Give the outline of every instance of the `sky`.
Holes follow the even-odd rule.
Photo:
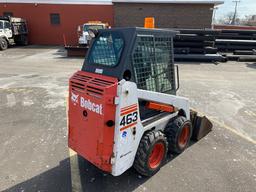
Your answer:
[[[246,15],[256,15],[256,0],[240,0],[240,3],[238,5],[238,14],[240,17],[244,17]],[[218,6],[218,10],[216,12],[216,19],[220,19],[221,17],[226,15],[226,14],[230,12],[234,12],[235,3],[231,2],[234,0],[224,0],[224,4]]]

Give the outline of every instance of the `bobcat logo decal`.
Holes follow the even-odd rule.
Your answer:
[[[71,101],[72,101],[74,105],[78,104],[78,97],[79,95],[72,92],[71,93]]]

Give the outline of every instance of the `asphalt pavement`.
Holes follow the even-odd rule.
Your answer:
[[[185,152],[178,156],[169,156],[168,160],[158,173],[150,178],[141,177],[133,168],[117,178],[101,171],[83,159],[77,156],[67,148],[66,101],[69,77],[77,70],[81,69],[83,58],[66,58],[64,48],[58,47],[29,46],[12,48],[0,53],[0,171],[0,191],[13,192],[56,191],[60,192],[81,191],[86,191],[90,192],[99,191],[113,192],[118,191],[148,191],[152,192],[165,191],[172,191],[179,192],[190,191],[203,192],[207,191],[218,192],[255,192],[256,186],[256,63],[240,63],[232,62],[216,64],[210,63],[179,63],[180,73],[180,88],[178,95],[189,97],[191,106],[209,117],[214,124],[213,131],[200,141],[192,144]]]

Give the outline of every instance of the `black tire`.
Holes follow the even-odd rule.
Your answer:
[[[8,47],[8,43],[6,39],[4,38],[0,38],[0,50],[6,50]]]
[[[24,46],[28,45],[28,36],[26,35],[20,35],[15,37],[15,41],[16,45]]]
[[[147,176],[151,176],[155,174],[161,167],[164,162],[165,162],[168,149],[168,145],[167,140],[164,134],[160,131],[150,131],[143,136],[140,142],[135,158],[134,164],[134,168],[142,175]],[[155,156],[151,154],[156,154]],[[153,153],[151,152],[156,151]],[[160,149],[159,151],[157,150]]]
[[[168,123],[165,129],[165,135],[166,135],[169,146],[168,147],[169,151],[175,153],[179,154],[183,152],[189,144],[190,139],[192,134],[192,127],[191,122],[184,117],[182,116],[177,116]],[[185,137],[184,135],[185,132]]]

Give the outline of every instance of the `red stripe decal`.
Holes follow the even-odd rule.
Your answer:
[[[122,131],[137,124],[137,122],[135,122],[131,124],[121,128],[120,131]]]
[[[134,104],[123,108],[121,108],[121,112],[126,111],[124,110],[128,110],[132,108],[137,107],[137,104]]]
[[[121,116],[131,113],[137,111],[137,107],[130,110],[127,110],[121,113]]]

